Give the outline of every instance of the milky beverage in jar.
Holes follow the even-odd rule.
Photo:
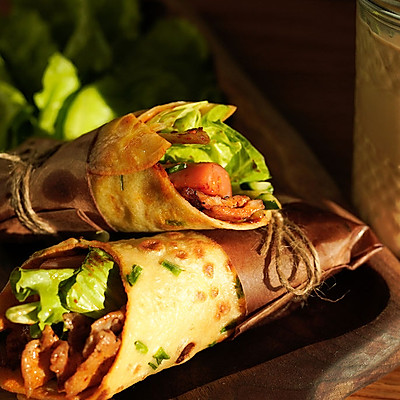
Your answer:
[[[354,204],[361,218],[373,227],[380,239],[400,257],[400,1],[388,0],[358,0],[356,30],[356,70],[353,173],[353,185],[352,194]]]

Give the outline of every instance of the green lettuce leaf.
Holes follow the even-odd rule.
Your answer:
[[[10,282],[14,293],[17,299],[22,302],[32,295],[39,295],[40,299],[39,304],[37,304],[37,317],[41,330],[47,324],[57,323],[62,321],[62,315],[67,311],[62,305],[58,293],[59,284],[73,275],[74,269],[49,269],[33,270],[18,268],[11,273]],[[7,318],[18,317],[24,307],[19,308],[20,313],[16,313],[13,308],[7,310],[6,315]],[[23,305],[30,309],[32,305]],[[11,320],[14,322],[19,322],[19,320]]]
[[[100,73],[108,69],[112,63],[112,48],[105,38],[100,26],[93,13],[92,7],[88,1],[81,1],[80,6],[76,10],[76,17],[75,28],[64,49],[64,53],[67,58],[71,59],[78,68],[82,76],[89,76],[93,73]]]
[[[59,53],[55,53],[49,58],[49,63],[44,73],[43,80],[43,89],[34,95],[34,101],[39,110],[38,125],[42,130],[51,135],[55,134],[55,125],[60,111],[68,97],[80,88],[80,81],[78,77],[76,67],[65,57]]]
[[[6,316],[11,322],[32,325],[37,324],[41,331],[47,325],[56,324],[63,321],[62,315],[67,312],[78,312],[96,318],[121,307],[125,301],[124,292],[119,274],[119,270],[110,256],[100,249],[92,248],[79,269],[68,268],[56,269],[27,269],[17,268],[11,273],[10,282],[14,294],[19,301],[25,303],[9,308],[6,312]],[[26,302],[31,296],[35,296],[32,302]]]
[[[80,90],[65,103],[63,108],[60,113],[57,123],[57,136],[67,140],[72,140],[78,137],[84,133],[93,130],[116,117],[117,114],[107,96],[107,89],[108,81],[104,80],[88,85],[87,85]]]
[[[2,110],[0,114],[0,151],[3,151],[10,147],[12,139],[10,136],[10,131],[15,128],[17,124],[15,123],[24,113],[29,114],[27,111],[31,109],[25,97],[12,83],[3,60],[0,56],[0,109]]]
[[[110,272],[114,267],[114,261],[105,251],[93,247],[88,254],[82,265],[71,278],[66,281],[61,283],[60,288],[60,297],[62,303],[68,311],[83,313],[91,313],[99,311],[105,312],[105,302],[107,286]]]
[[[162,18],[151,22],[138,40],[134,41],[128,51],[121,51],[122,58],[115,65],[113,74],[119,81],[125,83],[120,95],[126,100],[124,108],[118,110],[123,113],[147,108],[172,101],[185,100],[189,101],[206,99],[214,101],[221,101],[222,96],[217,83],[214,70],[210,61],[210,53],[205,39],[195,27],[188,21],[176,18]]]
[[[245,137],[222,121],[228,113],[230,107],[219,104],[212,106],[207,101],[194,103],[181,105],[162,113],[147,123],[160,123],[163,131],[169,132],[174,131],[183,132],[189,129],[202,127],[210,138],[210,142],[204,145],[194,144],[174,144],[167,151],[161,162],[169,162],[176,163],[188,161],[195,162],[216,162],[226,169],[230,176],[234,193],[239,191],[240,185],[245,182],[252,182],[265,181],[272,178],[263,156]]]

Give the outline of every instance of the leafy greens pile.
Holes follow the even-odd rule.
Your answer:
[[[219,101],[222,97],[218,90],[206,42],[196,29],[186,20],[167,17],[154,8],[154,2],[141,0],[35,0],[9,0],[9,7],[1,7],[0,13],[0,151],[10,149],[31,135],[42,135],[70,141],[83,133],[95,128],[119,115],[176,100],[203,100]]]

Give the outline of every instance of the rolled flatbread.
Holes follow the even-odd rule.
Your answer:
[[[0,327],[3,332],[3,347],[0,371],[0,387],[8,391],[22,394],[34,399],[106,399],[153,374],[188,360],[198,352],[229,337],[233,338],[246,330],[277,315],[299,296],[305,297],[326,278],[344,268],[355,269],[382,248],[366,225],[297,202],[288,205],[283,217],[285,224],[290,224],[290,237],[297,234],[297,246],[290,247],[285,243],[278,244],[284,252],[278,261],[274,239],[265,247],[269,234],[264,228],[248,231],[168,232],[149,237],[106,243],[81,239],[70,239],[33,255],[11,275],[10,282],[0,295]],[[103,267],[112,263],[117,270],[119,286],[115,286],[112,296],[95,284],[90,291],[84,283],[101,274]],[[58,289],[54,291],[60,302],[42,298],[37,280],[31,277],[39,273],[59,280]],[[301,243],[311,245],[310,252],[297,263],[292,256]],[[104,304],[114,304],[110,309],[93,306],[90,297],[94,292],[105,296]],[[310,281],[310,266],[318,278],[304,291]],[[38,323],[41,331],[37,338],[30,337]],[[58,327],[61,322],[67,332]],[[53,289],[46,287],[45,294]],[[276,231],[283,227],[277,224]],[[110,275],[106,279],[110,286]]]
[[[132,113],[116,119],[68,143],[38,140],[27,142],[16,153],[0,157],[0,231],[7,235],[74,233],[83,233],[96,231],[151,232],[196,229],[253,229],[268,224],[271,209],[280,207],[272,192],[272,187],[268,180],[270,176],[263,157],[246,139],[223,122],[235,109],[231,106],[210,104],[206,102],[192,103],[179,102],[156,107],[144,112]],[[202,187],[192,188],[189,182],[178,189],[170,179],[172,168],[186,168],[188,164],[213,164],[229,174],[234,194],[214,193],[205,182]],[[219,185],[221,174],[209,184],[215,188]],[[243,189],[243,184],[260,187]]]

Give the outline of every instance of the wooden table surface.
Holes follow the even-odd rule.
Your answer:
[[[355,0],[288,0],[284,3],[261,0],[248,0],[244,2],[240,0],[192,0],[192,4],[199,14],[208,24],[243,70],[297,131],[316,155],[321,163],[325,167],[350,202],[351,196],[351,176],[354,78]],[[351,400],[377,399],[400,399],[400,367],[385,377],[350,396]]]

